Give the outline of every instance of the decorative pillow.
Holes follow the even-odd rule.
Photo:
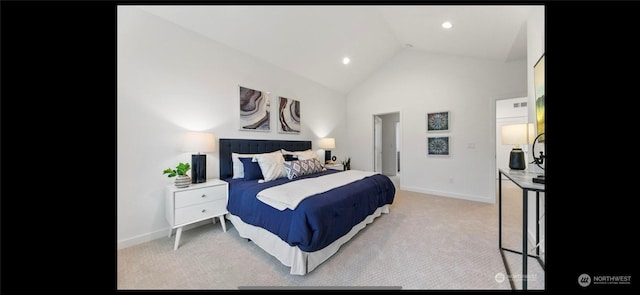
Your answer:
[[[253,158],[246,158],[243,157],[238,159],[242,162],[244,169],[244,180],[259,180],[263,178],[262,172],[260,167],[258,163],[257,162],[253,162]]]
[[[287,178],[292,179],[305,175],[317,173],[323,170],[322,164],[320,162],[317,158],[313,158],[313,159],[293,161],[288,161],[284,162],[284,166],[287,173]]]
[[[287,161],[293,161],[298,160],[298,155],[287,154],[283,154],[284,160]]]
[[[283,165],[284,159],[280,151],[276,151],[274,152],[255,155],[253,159],[255,159],[258,163],[262,172],[262,175],[265,182],[288,176],[287,175]]]
[[[288,150],[281,149],[282,154],[285,155],[296,155],[298,156],[298,160],[305,160],[310,159],[317,158],[317,156],[316,152],[310,149],[309,150],[301,151],[286,151]]]
[[[308,150],[304,151],[298,152],[298,156],[299,160],[304,160],[315,159],[319,159],[317,158],[317,154],[315,151],[311,150]]]
[[[242,163],[239,158],[252,158],[257,154],[246,154],[232,153],[233,177],[233,179],[244,178],[244,168]]]

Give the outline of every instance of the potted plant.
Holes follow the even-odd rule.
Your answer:
[[[179,188],[183,188],[188,187],[191,183],[191,178],[186,174],[190,169],[189,163],[179,163],[175,169],[168,168],[163,171],[163,175],[168,173],[168,177],[176,177],[175,186]]]
[[[348,170],[350,170],[350,157],[349,157],[342,161],[342,164],[345,171]]]

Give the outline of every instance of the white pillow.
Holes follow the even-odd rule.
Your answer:
[[[242,163],[239,159],[240,158],[251,158],[255,156],[257,154],[246,154],[232,153],[233,174],[233,179],[242,178],[244,178],[244,167]]]
[[[298,156],[299,160],[308,160],[317,159],[317,154],[315,151],[311,150],[308,150],[304,151],[298,152]]]
[[[281,148],[281,153],[283,154],[298,155],[298,159],[301,160],[307,160],[316,158],[317,160],[317,155],[315,151],[311,150],[311,149],[303,151],[289,151],[282,149]]]
[[[263,177],[265,182],[277,179],[288,176],[284,167],[284,158],[279,150],[271,153],[258,154],[253,157],[253,161],[257,161],[262,171]]]

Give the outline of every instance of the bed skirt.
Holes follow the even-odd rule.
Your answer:
[[[320,250],[312,252],[305,252],[294,246],[291,246],[276,235],[262,228],[243,222],[239,217],[229,213],[227,217],[232,223],[241,237],[250,239],[257,245],[268,253],[276,258],[283,264],[291,268],[290,274],[299,275],[304,275],[312,271],[320,264],[328,259],[339,250],[340,246],[347,242],[376,218],[383,213],[389,213],[389,205],[387,204],[378,208],[361,222],[357,224],[346,234],[337,240]]]

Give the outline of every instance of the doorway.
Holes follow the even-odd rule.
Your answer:
[[[375,114],[373,115],[374,137],[373,147],[374,155],[373,159],[374,163],[374,171],[392,177],[398,178],[399,183],[399,172],[401,152],[400,143],[401,143],[400,136],[401,125],[399,112],[392,112],[394,113]]]
[[[382,117],[375,115],[374,118],[374,172],[382,172]]]

